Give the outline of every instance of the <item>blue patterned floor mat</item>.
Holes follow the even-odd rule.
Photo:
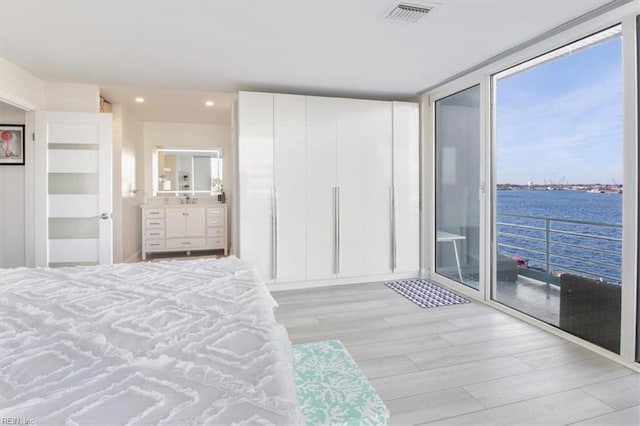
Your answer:
[[[409,279],[407,280],[401,280],[385,282],[386,285],[397,292],[418,305],[423,308],[435,307],[448,305],[470,303],[467,299],[438,286],[421,279]]]

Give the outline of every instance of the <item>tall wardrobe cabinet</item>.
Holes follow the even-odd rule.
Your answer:
[[[396,276],[416,276],[419,268],[418,143],[417,104],[408,103],[246,92],[240,92],[238,102],[239,256],[256,266],[267,283],[284,283],[358,281],[392,278]]]

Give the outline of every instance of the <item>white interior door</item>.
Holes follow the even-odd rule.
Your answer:
[[[306,124],[307,128],[306,139],[306,166],[307,174],[306,178],[307,186],[306,208],[307,222],[306,226],[307,244],[307,280],[331,279],[336,277],[337,269],[336,256],[338,252],[336,234],[337,219],[336,215],[337,159],[337,99],[322,97],[307,97]]]
[[[306,159],[305,134],[306,118],[306,100],[304,96],[275,94],[274,103],[274,192],[276,218],[275,229],[276,269],[274,275],[277,282],[305,281],[306,277],[306,200],[307,196],[305,163]]]
[[[394,263],[394,272],[413,272],[419,270],[419,114],[419,107],[417,103],[393,102],[393,144],[394,218]]]
[[[35,228],[36,266],[52,266],[108,264],[112,262],[112,114],[56,112],[35,112],[35,196],[34,205],[36,213]]]
[[[255,266],[265,281],[272,280],[274,276],[273,215],[274,202],[273,197],[273,130],[274,94],[264,93],[240,92],[238,102],[238,144],[239,228],[239,257]]]

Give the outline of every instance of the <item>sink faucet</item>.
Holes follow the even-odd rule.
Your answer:
[[[190,204],[190,198],[187,194],[186,199],[186,204]]]

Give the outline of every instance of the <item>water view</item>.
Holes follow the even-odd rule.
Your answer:
[[[521,268],[529,268],[540,271],[548,271],[557,276],[562,273],[578,274],[613,283],[619,283],[621,275],[622,193],[601,193],[572,190],[508,190],[497,192],[497,220],[498,252],[515,260]]]

